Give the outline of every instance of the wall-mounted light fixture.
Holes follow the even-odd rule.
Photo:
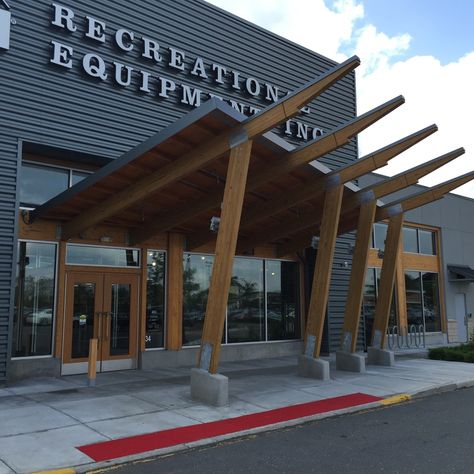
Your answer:
[[[214,233],[217,233],[219,229],[220,219],[220,217],[214,216],[211,218],[210,225],[210,231]]]
[[[311,245],[310,243],[311,248],[316,249],[318,248],[320,238],[317,236],[312,236],[311,241]]]

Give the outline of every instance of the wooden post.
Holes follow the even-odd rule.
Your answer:
[[[94,338],[90,339],[89,346],[88,370],[88,386],[93,388],[96,384],[96,376],[98,349],[98,339]]]
[[[371,346],[378,349],[384,348],[390,313],[395,278],[397,267],[397,263],[400,259],[400,242],[403,226],[404,214],[400,213],[391,217],[389,221],[380,280],[378,296],[375,311],[374,321],[371,339]]]
[[[182,325],[183,293],[183,262],[184,236],[180,234],[170,233],[168,238],[167,273],[167,321],[166,348],[169,350],[180,350],[182,346]]]
[[[376,207],[376,200],[371,199],[361,204],[357,230],[356,241],[354,252],[349,286],[349,290],[345,310],[341,349],[344,352],[354,353],[356,349],[360,318],[361,308],[367,268],[368,256]]]
[[[213,268],[204,323],[201,346],[199,356],[198,367],[215,374],[218,368],[221,344],[233,265],[247,178],[252,144],[252,140],[247,140],[233,147],[230,154],[221,215],[217,238]]]
[[[344,188],[344,185],[338,183],[328,188],[325,195],[319,243],[316,259],[311,295],[305,334],[305,348],[304,353],[308,356],[318,358],[320,353],[322,338],[327,306],[337,232]]]

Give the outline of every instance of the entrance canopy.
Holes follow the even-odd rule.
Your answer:
[[[252,117],[247,118],[219,99],[212,99],[76,185],[29,213],[26,220],[30,223],[39,218],[62,221],[62,241],[80,236],[88,229],[100,224],[130,228],[130,244],[138,245],[158,234],[168,231],[186,234],[188,250],[198,249],[216,238],[210,230],[211,218],[220,216],[231,150],[248,141],[252,142],[251,152],[238,237],[238,253],[251,254],[255,246],[269,243],[277,245],[277,256],[284,256],[309,246],[313,236],[318,236],[326,190],[334,186],[345,184],[339,227],[339,234],[356,229],[361,203],[375,199],[380,209],[376,220],[388,218],[393,210],[390,205],[383,207],[380,198],[416,183],[418,179],[465,152],[459,149],[362,191],[350,181],[387,164],[389,160],[435,132],[437,127],[432,125],[340,168],[333,170],[315,160],[347,144],[360,132],[404,103],[403,97],[397,97],[362,115],[346,122],[302,146],[295,147],[269,131],[298,114],[301,108],[324,91],[359,64],[358,58],[354,57],[339,65]],[[410,209],[442,197],[446,192],[472,179],[470,174],[443,185],[439,192],[433,187],[428,195],[394,203],[396,208]]]

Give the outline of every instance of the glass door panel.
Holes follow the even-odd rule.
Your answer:
[[[72,323],[72,337],[71,358],[74,359],[88,357],[89,351],[89,340],[94,337],[95,318],[96,316],[95,311],[96,287],[95,283],[75,283],[74,285]]]
[[[119,355],[128,355],[130,346],[130,327],[131,305],[131,284],[113,284],[111,298],[111,311],[109,315],[110,351],[110,355],[114,356]]]

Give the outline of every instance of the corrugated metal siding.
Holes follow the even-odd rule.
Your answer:
[[[0,224],[3,230],[0,253],[2,260],[0,299],[0,351],[4,356],[10,296],[10,283],[13,273],[13,254],[14,210],[16,179],[16,139],[115,158],[189,111],[190,107],[179,103],[178,98],[160,100],[154,92],[148,95],[138,92],[137,78],[128,89],[115,85],[111,77],[105,82],[94,80],[81,71],[82,56],[88,52],[100,55],[107,62],[109,76],[113,74],[111,65],[114,60],[134,68],[152,73],[154,77],[161,76],[252,105],[261,107],[269,103],[238,94],[227,85],[218,86],[210,81],[177,72],[162,63],[158,66],[141,58],[138,45],[132,53],[125,53],[113,47],[113,33],[120,28],[130,29],[138,38],[145,36],[158,41],[162,47],[174,47],[186,53],[188,62],[201,55],[207,65],[213,62],[238,71],[245,77],[254,77],[262,83],[266,82],[290,91],[329,68],[335,63],[199,0],[100,0],[66,0],[58,2],[75,10],[78,30],[72,34],[51,25],[52,9],[51,0],[37,0],[30,2],[11,0],[12,14],[17,23],[12,26],[11,50],[0,53],[0,99],[2,114],[0,118],[1,167],[0,184],[1,199]],[[311,105],[312,114],[299,119],[312,126],[328,130],[353,117],[356,109],[354,75],[352,74],[334,86]],[[74,48],[73,68],[69,70],[49,64],[52,39]],[[84,38],[85,14],[107,23],[106,43],[102,44]],[[332,168],[356,158],[356,140],[321,160]]]

